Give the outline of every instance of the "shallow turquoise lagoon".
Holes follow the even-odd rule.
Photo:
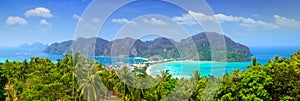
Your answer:
[[[182,61],[184,62],[179,61],[177,62],[170,62],[153,66],[150,71],[152,76],[153,74],[154,76],[162,74],[161,73],[161,71],[164,71],[169,70],[169,73],[173,75],[173,77],[179,77],[177,78],[184,77],[191,77],[189,76],[193,75],[194,71],[198,70],[201,72],[201,76],[206,76],[213,75],[217,77],[221,76],[226,73],[230,73],[234,70],[246,70],[247,68],[251,63],[252,62],[214,62],[204,61],[206,62],[200,61]]]

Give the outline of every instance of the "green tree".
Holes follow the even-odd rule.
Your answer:
[[[99,65],[93,62],[92,62],[88,64],[84,64],[84,66],[82,67],[76,67],[77,70],[76,71],[77,79],[79,87],[81,97],[83,94],[85,98],[86,97],[88,101],[97,101],[101,99],[105,94],[106,96],[107,91],[101,81],[99,75],[100,72],[99,71],[95,71],[98,70],[95,68]]]
[[[4,89],[5,87],[6,82],[7,84],[7,79],[4,73],[4,70],[2,68],[2,64],[0,64],[0,100],[3,101],[5,100],[6,96],[4,95],[5,91]]]
[[[231,101],[235,100],[236,101],[241,99],[239,92],[241,88],[241,82],[242,80],[240,75],[244,72],[238,71],[240,70],[236,70],[234,71],[230,74],[225,74],[223,77],[222,84],[220,86],[219,90],[216,95],[215,99],[218,100],[222,100]]]
[[[266,68],[269,68],[269,75],[273,78],[273,82],[274,82],[271,89],[270,89],[272,93],[271,93],[273,100],[295,100],[300,99],[299,95],[300,93],[300,76],[297,72],[294,67],[295,67],[294,63],[292,60],[288,59],[278,58],[279,57],[275,58],[274,62],[271,62],[266,65]]]
[[[246,71],[245,73],[241,75],[241,90],[240,88],[239,93],[240,95],[242,100],[260,100],[262,101],[267,100],[271,100],[272,98],[268,91],[267,92],[268,87],[272,86],[273,82],[273,79],[263,71]]]

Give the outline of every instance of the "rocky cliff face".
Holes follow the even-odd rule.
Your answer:
[[[117,39],[112,41],[108,41],[100,38],[78,38],[76,41],[67,41],[60,43],[55,43],[47,47],[44,52],[67,53],[71,52],[72,44],[75,42],[76,46],[80,46],[80,51],[83,52],[88,50],[88,46],[94,41],[96,41],[95,48],[95,55],[100,56],[107,56],[111,55],[116,56],[122,56],[141,57],[145,57],[147,58],[156,55],[158,55],[164,58],[179,58],[180,56],[178,51],[175,46],[187,46],[192,44],[190,40],[192,39],[196,45],[199,55],[199,60],[211,60],[211,50],[210,43],[206,35],[208,34],[214,36],[220,36],[220,34],[211,32],[203,32],[190,37],[186,39],[183,39],[179,42],[174,41],[174,40],[162,37],[161,38],[157,38],[151,41],[142,41],[138,39],[128,38],[121,39]],[[227,55],[227,61],[249,61],[251,55],[250,49],[246,46],[235,42],[229,38],[225,36],[224,38],[226,43]],[[186,52],[190,51],[189,48],[185,48]]]

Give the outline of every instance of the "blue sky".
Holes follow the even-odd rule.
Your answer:
[[[100,0],[96,1],[105,4],[105,9],[92,9],[96,16],[91,18],[83,16],[89,11],[84,12],[87,7],[93,8],[88,4],[95,3],[90,0],[2,0],[0,3],[0,41],[0,47],[13,47],[25,43],[41,42],[45,44],[50,44],[56,42],[60,42],[73,39],[78,22],[84,24],[85,28],[94,28],[96,31],[84,30],[87,33],[97,32],[97,26],[103,24],[102,30],[99,31],[99,36],[105,39],[110,40],[114,39],[117,33],[121,33],[125,36],[130,33],[142,33],[142,31],[151,31],[151,29],[157,29],[152,32],[170,33],[170,36],[181,36],[176,33],[182,33],[181,31],[167,30],[180,26],[186,30],[191,35],[204,31],[203,28],[195,23],[195,20],[208,21],[213,18],[218,19],[224,34],[237,42],[250,46],[300,46],[300,10],[297,5],[300,5],[300,0],[291,0],[287,1],[279,0],[221,0],[206,0],[207,3],[211,8],[214,14],[209,14],[192,10],[188,10],[186,11],[175,5],[157,0],[142,0],[125,5],[114,12],[109,18],[105,20],[101,13],[109,9],[119,2],[118,0]],[[190,5],[194,8],[198,8],[197,4],[191,3]],[[125,29],[120,31],[121,28]],[[192,15],[195,19],[192,19]]]

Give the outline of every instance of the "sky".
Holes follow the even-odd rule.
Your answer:
[[[98,0],[94,1],[90,0],[0,0],[0,47],[15,47],[21,44],[26,43],[30,44],[34,42],[40,42],[46,44],[71,40],[79,34],[85,35],[90,37],[95,36],[110,40],[125,37],[144,37],[141,35],[158,34],[164,36],[171,37],[178,41],[183,38],[186,38],[186,34],[193,35],[205,31],[215,31],[209,28],[206,28],[196,22],[198,21],[202,22],[217,21],[220,26],[213,27],[220,27],[221,33],[229,37],[235,41],[251,47],[260,46],[300,46],[300,10],[297,5],[300,5],[300,0],[288,0],[290,1],[279,0],[206,0],[204,5],[197,2],[203,0],[195,0],[177,1],[178,4],[182,3],[188,5],[188,9],[184,9],[180,5],[176,5],[168,2],[157,0],[140,0],[119,6],[123,2],[127,0]],[[209,9],[205,8],[206,2]],[[205,26],[210,26],[205,23],[202,24]]]

